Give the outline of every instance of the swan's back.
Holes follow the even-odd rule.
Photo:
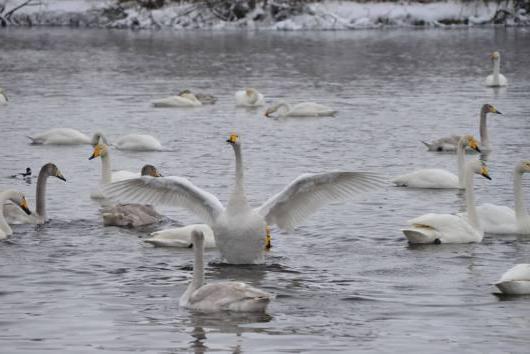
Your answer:
[[[200,106],[203,104],[197,99],[192,99],[188,97],[178,96],[171,96],[165,98],[153,100],[151,103],[154,107],[187,107]]]
[[[480,231],[475,229],[467,220],[467,218],[450,214],[443,214],[429,213],[408,221],[411,227],[403,230],[402,231],[411,243],[433,243],[436,239],[441,243],[459,243],[480,242],[484,234]],[[425,242],[420,242],[423,236]]]
[[[254,100],[250,98],[247,94],[246,90],[241,90],[236,92],[234,96],[236,101],[236,105],[241,106],[254,107],[258,106],[262,106],[264,103],[264,95],[256,91],[254,91],[255,95],[256,95]]]
[[[303,102],[294,105],[288,114],[290,116],[329,116],[334,115],[337,111],[327,106],[320,104],[312,102]]]
[[[43,144],[64,145],[91,144],[91,139],[84,134],[74,129],[68,128],[55,128],[33,136],[28,136],[32,140],[32,144]]]
[[[501,234],[512,234],[518,232],[517,221],[514,210],[506,206],[500,206],[488,203],[476,207],[477,213],[481,227],[485,232]]]
[[[207,312],[219,311],[223,310],[241,312],[263,312],[273,297],[271,294],[241,282],[222,282],[204,285],[192,293],[187,304],[184,304],[184,306],[195,310]]]
[[[495,81],[494,76],[495,75],[491,74],[487,76],[485,84],[490,87],[498,87],[507,86],[508,82],[506,78],[503,74],[499,74],[498,81]]]
[[[102,211],[103,222],[105,226],[112,226],[135,227],[147,225],[159,222],[163,218],[151,205],[131,204],[119,204],[112,206],[103,208]]]
[[[500,280],[495,284],[502,292],[506,294],[517,295],[523,295],[530,294],[530,264],[517,264],[502,275]]]
[[[121,150],[144,151],[158,151],[162,150],[162,145],[157,139],[150,135],[144,134],[130,134],[120,138],[116,143],[116,147]]]
[[[200,230],[204,235],[204,248],[214,248],[216,247],[213,230],[208,225],[204,224],[195,224],[191,225],[188,225],[184,227],[168,229],[150,233],[151,238],[145,240],[145,242],[161,247],[174,247],[187,248],[192,247],[191,232],[194,230]]]
[[[459,188],[458,176],[452,173],[442,169],[423,169],[399,176],[392,181],[397,186],[416,188]]]

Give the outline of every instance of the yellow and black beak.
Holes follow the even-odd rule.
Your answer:
[[[469,147],[474,150],[480,153],[481,151],[479,147],[478,142],[474,139],[469,139],[468,144]]]
[[[23,197],[19,205],[20,207],[26,214],[31,215],[31,211],[29,210],[27,202],[25,198]]]
[[[66,182],[66,180],[64,176],[61,174],[63,173],[57,172],[56,176],[57,178]]]
[[[484,166],[481,169],[480,173],[481,175],[489,180],[493,180],[492,179],[489,175],[489,171],[488,167]]]
[[[237,134],[233,133],[234,134],[231,134],[229,138],[225,141],[228,143],[232,144],[236,144],[238,142],[238,138],[239,138]]]
[[[89,158],[89,160],[91,160],[95,158],[100,156],[101,154],[101,147],[99,144],[95,146],[92,154]]]
[[[266,252],[272,248],[272,239],[270,231],[270,226],[267,225],[266,228],[265,246],[265,248]]]

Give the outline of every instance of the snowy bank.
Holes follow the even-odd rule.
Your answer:
[[[252,8],[245,7],[244,15],[237,18],[225,18],[216,9],[202,1],[188,2],[184,1],[168,3],[158,9],[147,9],[132,1],[100,0],[36,0],[12,13],[7,19],[5,14],[17,4],[17,0],[8,0],[3,12],[0,12],[0,23],[9,25],[32,26],[36,25],[117,28],[152,29],[164,28],[175,29],[235,29],[239,28],[273,30],[338,30],[368,28],[415,26],[453,27],[500,24],[510,26],[526,26],[530,24],[530,17],[523,8],[518,8],[513,1],[494,2],[449,0],[426,3],[410,1],[390,2],[323,1],[314,3],[308,2],[293,9],[283,2],[279,5],[272,1],[261,3]],[[28,0],[18,0],[19,5]]]

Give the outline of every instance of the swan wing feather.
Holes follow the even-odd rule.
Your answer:
[[[332,173],[308,174],[301,175],[288,185],[280,192],[268,200],[260,207],[256,211],[265,218],[268,224],[277,224],[280,228],[290,230],[310,215],[318,210],[322,206],[331,202],[345,199],[354,196],[362,192],[374,189],[378,187],[382,187],[385,182],[383,178],[376,174],[363,172],[330,172]]]
[[[189,300],[189,304],[192,306],[202,302],[207,302],[218,308],[227,308],[231,305],[239,302],[243,302],[249,300],[271,299],[273,295],[242,282],[220,282],[207,284],[194,291]]]
[[[429,213],[410,220],[407,222],[416,228],[428,228],[437,231],[437,232],[442,243],[463,243],[476,241],[482,238],[481,232],[477,230],[469,223],[465,217],[451,214],[443,214]]]
[[[499,283],[503,282],[514,281],[530,281],[530,264],[518,264],[513,267],[504,273],[499,281]]]

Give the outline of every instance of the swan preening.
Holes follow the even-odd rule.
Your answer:
[[[292,105],[287,103],[281,102],[267,109],[264,115],[271,118],[276,111],[279,117],[309,117],[330,116],[334,116],[337,112],[337,111],[327,106],[321,104],[310,102],[304,102]]]
[[[48,177],[52,176],[57,178],[66,182],[66,180],[57,166],[52,163],[46,163],[41,169],[38,176],[36,190],[36,209],[35,213],[28,215],[27,213],[23,213],[20,208],[12,204],[4,204],[4,214],[7,221],[12,224],[43,224],[47,221],[46,202],[46,190]]]
[[[500,73],[500,54],[497,50],[489,55],[492,60],[493,66],[493,73],[487,76],[485,83],[486,86],[491,87],[496,87],[507,86],[508,82],[505,76]]]
[[[252,107],[256,107],[264,105],[264,98],[263,94],[252,88],[247,88],[244,90],[240,90],[235,93],[235,97],[236,105],[239,106]]]
[[[466,216],[449,214],[426,214],[409,221],[412,227],[402,230],[410,244],[411,243],[460,243],[481,242],[484,234],[480,226],[475,206],[474,199],[473,182],[474,174],[479,174],[488,179],[491,179],[487,166],[476,158],[466,163],[464,180],[465,188]]]
[[[503,114],[492,105],[488,104],[484,104],[481,108],[480,115],[480,142],[481,150],[490,152],[491,148],[488,135],[486,119],[487,113]],[[442,138],[432,142],[431,143],[423,142],[424,145],[426,145],[429,151],[446,152],[453,152],[457,150],[457,146],[460,139],[460,136],[453,135],[448,137]]]
[[[6,105],[8,103],[8,99],[7,95],[6,95],[4,90],[1,87],[0,90],[0,105]]]
[[[163,217],[150,205],[134,204],[116,204],[118,205],[107,206],[103,207],[101,211],[104,226],[138,227],[148,225],[159,222]],[[161,175],[155,167],[151,165],[145,165],[141,170],[141,176],[161,177]]]
[[[31,215],[31,211],[29,210],[27,202],[23,194],[14,190],[7,190],[0,192],[0,205],[4,205],[8,201],[12,202],[23,210],[27,215]],[[11,228],[7,222],[4,216],[4,210],[3,207],[0,211],[0,239],[4,239],[13,233]]]
[[[502,275],[499,281],[495,284],[502,293],[510,295],[526,295],[530,294],[530,264],[517,264]]]
[[[204,284],[204,262],[203,258],[204,248],[204,235],[202,231],[194,229],[191,234],[194,251],[194,263],[192,280],[188,287],[179,300],[179,305],[183,307],[198,311],[207,312],[224,311],[224,310],[240,312],[263,312],[273,297],[273,295],[242,282],[223,282]]]
[[[193,107],[202,106],[203,104],[196,95],[192,93],[188,90],[183,90],[177,95],[151,101],[151,104],[155,107]]]
[[[191,235],[193,230],[197,230],[202,232],[204,236],[204,248],[215,248],[216,246],[213,231],[207,224],[193,224],[187,226],[162,230],[154,232],[149,235],[152,237],[143,241],[149,243],[155,246],[164,247],[190,248],[193,244]]]
[[[40,145],[40,144],[59,145],[74,145],[91,144],[91,139],[84,134],[74,129],[68,128],[55,128],[46,131],[42,133],[27,137],[31,140],[31,144]]]
[[[217,247],[226,261],[233,264],[263,263],[264,259],[264,237],[267,225],[275,224],[284,229],[290,230],[324,205],[330,202],[355,196],[361,192],[383,186],[384,180],[374,173],[356,172],[335,172],[315,174],[305,174],[300,176],[258,208],[251,208],[248,203],[244,189],[243,176],[243,166],[239,136],[232,133],[227,141],[234,149],[236,164],[235,186],[226,207],[213,195],[197,187],[185,178],[179,177],[169,177],[157,178],[147,177],[135,178],[113,183],[104,189],[109,197],[132,202],[180,206],[188,209],[204,220],[213,230]]]
[[[470,135],[465,135],[460,138],[457,151],[458,176],[446,170],[440,169],[425,169],[414,171],[410,173],[399,176],[393,180],[393,183],[400,187],[423,188],[436,188],[440,189],[453,188],[464,189],[464,171],[465,167],[464,154],[464,150],[466,146],[478,152],[481,152],[478,143],[474,137]]]
[[[489,233],[504,234],[530,234],[530,217],[525,205],[524,194],[522,184],[522,178],[524,173],[530,173],[530,161],[521,161],[515,168],[513,178],[513,186],[515,201],[515,210],[505,206],[501,206],[490,204],[484,204],[477,207],[477,213],[480,224],[484,231]]]

